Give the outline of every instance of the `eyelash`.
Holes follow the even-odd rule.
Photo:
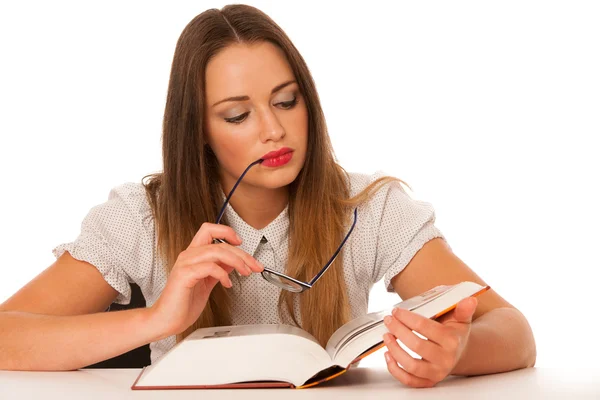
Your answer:
[[[249,111],[238,116],[231,118],[225,118],[225,121],[229,123],[238,124],[242,123],[246,118],[249,113]],[[296,97],[292,100],[287,102],[283,102],[277,103],[285,106],[284,110],[288,110],[293,108],[298,102],[298,98]]]

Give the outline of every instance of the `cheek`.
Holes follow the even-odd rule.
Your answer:
[[[251,140],[250,135],[248,135],[245,128],[238,127],[240,126],[224,123],[220,119],[219,121],[211,120],[207,126],[207,139],[213,151],[219,159],[236,157],[245,153],[249,146]]]
[[[246,160],[248,159],[250,153],[251,145],[247,137],[237,136],[234,139],[229,136],[224,135],[215,142],[215,144],[213,148],[219,162],[225,169],[234,172],[239,171],[241,173],[245,167]]]
[[[288,118],[286,120],[286,132],[292,132],[295,137],[299,139],[303,138],[306,141],[308,134],[308,113],[306,107],[302,106],[303,107],[298,107],[292,112],[288,114]]]
[[[213,150],[216,156],[221,169],[234,176],[239,176],[247,165],[244,164],[245,160],[248,156],[247,146],[238,140],[221,140],[223,139],[215,141],[217,142],[213,145]]]
[[[301,138],[302,136],[302,144],[304,148],[305,152],[308,146],[308,128],[309,130],[308,121],[308,113],[305,109],[303,114],[301,120],[298,125],[302,127]]]
[[[251,161],[252,155],[252,150],[255,145],[256,140],[255,136],[244,127],[235,126],[234,128],[229,128],[229,126],[222,124],[215,124],[210,132],[209,139],[210,146],[215,154],[218,161],[222,168],[231,174],[239,176]],[[229,129],[236,129],[234,133]]]

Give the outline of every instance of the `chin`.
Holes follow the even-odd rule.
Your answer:
[[[290,168],[280,168],[276,170],[270,171],[264,175],[261,183],[263,187],[271,189],[275,189],[280,188],[286,186],[290,184],[296,179],[300,172],[300,170],[298,167],[290,165]]]

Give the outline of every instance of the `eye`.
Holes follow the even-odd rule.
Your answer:
[[[285,109],[290,109],[294,107],[298,102],[298,101],[297,97],[294,97],[293,100],[290,101],[277,103],[279,105],[283,105],[281,106]]]
[[[238,124],[242,123],[246,118],[249,114],[251,112],[246,112],[235,117],[229,118],[224,118],[225,121],[229,123]],[[298,102],[298,99],[299,98],[295,97],[291,100],[286,102],[280,102],[275,105],[279,105],[284,109],[290,109],[294,107]]]
[[[225,121],[229,123],[239,124],[245,120],[249,113],[250,112],[246,112],[235,117],[229,118],[225,118]]]

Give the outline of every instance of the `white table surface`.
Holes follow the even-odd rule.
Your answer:
[[[136,391],[129,389],[139,373],[140,369],[88,369],[66,372],[42,372],[0,371],[0,400],[23,399],[82,399],[87,400],[106,399],[227,399],[236,397],[262,400],[287,398],[334,399],[340,398],[349,399],[465,399],[567,399],[571,400],[588,399],[600,399],[600,369],[568,369],[532,368],[493,375],[470,377],[449,377],[432,388],[418,389],[406,387],[392,377],[385,368],[355,368],[329,382],[308,389],[240,389],[150,390]]]

